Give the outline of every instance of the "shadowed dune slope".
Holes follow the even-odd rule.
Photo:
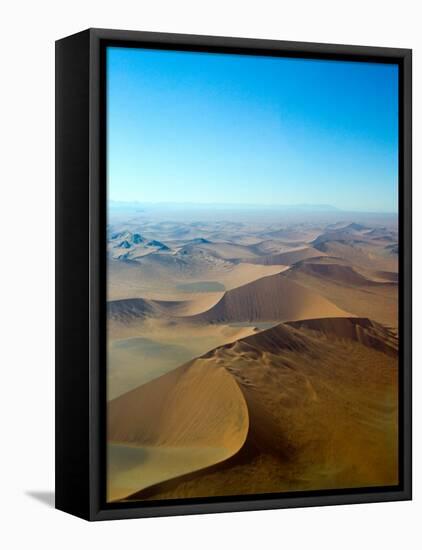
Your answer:
[[[375,272],[375,276],[383,280],[391,282],[398,282],[399,278],[398,273],[394,272],[384,271],[377,271],[379,272]]]
[[[187,319],[194,321],[207,322],[251,322],[282,321],[325,316],[330,317],[342,317],[347,313],[335,305],[327,299],[308,289],[286,278],[281,274],[266,277],[226,292],[218,303],[205,312]]]
[[[336,318],[327,318],[309,319],[284,323],[256,334],[248,336],[233,343],[227,344],[202,356],[204,358],[209,358],[213,356],[219,356],[220,350],[233,350],[237,351],[245,349],[253,349],[273,354],[279,354],[285,351],[304,352],[315,351],[314,345],[322,345],[329,340],[336,340],[357,342],[367,347],[395,357],[397,353],[397,339],[393,332],[384,326],[367,318],[347,317],[340,317]],[[317,342],[309,338],[309,331],[313,331],[312,338],[318,338]]]
[[[393,332],[383,325],[366,318],[349,317],[351,318],[331,318],[311,319],[287,323],[288,325],[299,329],[303,328],[318,332],[328,338],[333,338],[358,342],[370,348],[395,357],[397,356],[398,346],[397,338]]]
[[[248,407],[249,429],[245,443],[238,452],[222,463],[155,485],[133,494],[129,499],[153,499],[209,496],[384,485],[397,483],[398,467],[397,456],[397,358],[395,337],[384,327],[367,319],[337,318],[286,323],[213,350],[184,368],[191,369],[198,365],[208,373],[225,367],[241,389]],[[202,395],[197,391],[193,403],[202,404]]]

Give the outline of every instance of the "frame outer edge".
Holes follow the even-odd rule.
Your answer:
[[[56,91],[55,181],[56,263],[56,296],[55,419],[55,464],[56,508],[84,519],[89,517],[89,407],[88,384],[89,365],[88,272],[89,252],[87,244],[88,218],[88,127],[89,106],[88,101],[88,34],[86,30],[56,42]]]
[[[90,329],[89,404],[90,425],[89,460],[89,520],[102,520],[256,510],[408,500],[412,497],[411,419],[412,415],[411,390],[411,228],[411,167],[412,155],[411,146],[412,138],[411,113],[412,51],[408,49],[385,48],[266,40],[246,38],[228,38],[222,37],[98,29],[89,29],[89,94],[90,100],[89,123],[89,208],[90,215],[89,234],[89,325]],[[359,494],[347,493],[335,495],[312,495],[261,499],[222,501],[203,503],[188,502],[182,504],[168,503],[158,506],[141,503],[139,507],[101,509],[100,486],[102,473],[100,466],[100,438],[101,434],[100,411],[101,407],[99,378],[100,370],[100,323],[101,299],[98,283],[102,264],[98,245],[101,236],[100,195],[102,180],[101,174],[100,143],[101,114],[100,109],[100,42],[109,40],[138,41],[176,45],[187,44],[193,46],[238,48],[273,49],[281,52],[288,50],[298,53],[305,51],[316,56],[324,54],[370,56],[392,58],[403,66],[403,146],[404,150],[403,167],[403,190],[404,240],[406,244],[402,252],[404,263],[404,293],[403,308],[405,332],[403,336],[405,353],[403,366],[405,402],[403,413],[404,427],[404,488],[383,493],[363,492]]]

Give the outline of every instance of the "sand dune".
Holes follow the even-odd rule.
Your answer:
[[[392,327],[397,327],[398,321],[398,314],[397,283],[370,279],[362,274],[370,271],[362,269],[361,273],[343,261],[332,258],[322,258],[315,261],[314,259],[306,260],[297,264],[283,274],[284,277],[301,285],[318,294],[327,298],[338,307],[359,317],[368,317],[374,320]]]
[[[187,300],[178,302],[178,304],[168,310],[173,316],[180,317],[190,316],[198,314],[208,310],[218,302],[224,294],[223,292],[208,292],[198,296],[191,300]]]
[[[241,263],[236,265],[226,274],[221,274],[221,280],[224,284],[226,290],[231,290],[240,286],[242,286],[265,277],[280,273],[288,269],[288,266],[278,265],[271,266],[257,265],[249,263]]]
[[[378,278],[385,281],[392,282],[398,282],[399,277],[397,272],[383,271],[376,271],[374,275]]]
[[[315,351],[314,347],[315,343],[319,346],[321,342],[320,338],[323,334],[328,340],[347,340],[359,343],[367,347],[395,357],[398,351],[396,338],[390,330],[382,325],[366,318],[348,317],[338,317],[336,318],[318,318],[287,322],[262,332],[244,338],[221,347],[225,350],[246,351],[250,348],[277,355],[285,351],[303,352],[305,353]],[[318,342],[312,341],[309,337],[309,330],[318,334]],[[218,351],[213,350],[203,356],[207,358],[220,355]]]
[[[365,231],[361,229],[355,229],[351,224],[346,227],[327,231],[317,237],[311,244],[317,248],[323,244],[332,241],[336,242],[349,243],[363,243],[367,242],[368,238],[365,234]]]
[[[153,301],[140,298],[135,298],[131,299],[109,301],[107,304],[107,315],[109,319],[116,321],[126,322],[134,318],[142,318],[161,315],[161,310],[158,305]]]
[[[131,499],[177,498],[270,492],[395,484],[398,476],[397,401],[397,366],[394,336],[383,327],[366,319],[349,319],[340,318],[305,321],[284,324],[217,349],[184,367],[188,371],[196,366],[208,373],[226,368],[240,388],[246,402],[250,428],[242,448],[223,463],[181,476],[133,493]],[[202,409],[202,395],[197,391],[193,401]],[[135,402],[131,415],[137,415]],[[167,415],[173,416],[170,407]]]
[[[278,239],[283,242],[300,243],[305,242],[309,242],[316,238],[321,232],[317,229],[295,229],[288,227],[283,228],[279,229],[262,233],[262,237],[273,239]]]
[[[183,307],[183,303],[179,301],[165,301],[149,300],[141,298],[131,298],[133,299],[116,300],[107,302],[107,315],[110,320],[124,322],[128,322],[134,319],[154,317],[161,317],[171,315],[172,311],[177,311],[178,308]]]
[[[254,263],[264,265],[286,265],[286,266],[294,264],[299,261],[306,259],[325,255],[325,253],[311,247],[303,247],[303,248],[290,251],[284,252],[277,254],[265,255],[250,261],[250,263]]]
[[[210,366],[204,361],[198,360],[179,368],[110,402],[108,406],[108,443],[126,446],[133,446],[144,449],[157,448],[187,449],[187,455],[192,454],[192,449],[202,448],[202,452],[193,455],[198,457],[196,464],[189,463],[189,471],[196,470],[226,459],[234,454],[242,447],[247,435],[249,423],[246,403],[237,383],[225,369],[214,365]],[[161,468],[154,469],[155,476],[148,479],[147,470],[143,470],[141,477],[132,479],[132,492],[135,486],[149,485],[186,472],[186,466],[182,460],[176,473],[164,459]],[[128,475],[123,464],[110,470],[116,473],[115,477],[110,476],[108,495],[111,500],[127,496]],[[125,487],[118,486],[118,472],[125,474]],[[154,453],[154,459],[159,458],[160,454]]]
[[[229,260],[245,259],[246,260],[255,258],[256,256],[253,250],[253,246],[236,244],[225,242],[207,242],[209,243],[193,244],[188,244],[184,246],[179,250],[178,254],[192,254],[193,252],[197,253],[201,251],[208,253],[222,259]]]
[[[256,254],[260,256],[269,255],[273,255],[281,253],[288,252],[304,248],[303,246],[298,244],[294,242],[290,243],[285,243],[279,240],[275,239],[263,239],[265,240],[260,240],[251,247]]]
[[[110,301],[107,303],[108,315],[110,320],[122,322],[130,322],[137,319],[154,318],[158,318],[167,319],[177,317],[182,317],[196,315],[208,310],[218,302],[224,294],[220,292],[218,293],[206,293],[199,296],[192,300],[172,301],[148,300],[140,298],[136,298]]]
[[[303,320],[292,322],[287,324],[295,328],[303,328],[323,334],[327,337],[358,342],[367,347],[395,357],[397,356],[398,348],[398,344],[397,339],[393,332],[383,325],[365,318],[327,318]]]
[[[302,262],[296,267],[304,273],[330,280],[346,286],[350,285],[357,286],[369,286],[383,284],[366,277],[358,272],[350,265],[344,265],[332,260],[330,262],[324,263],[323,261],[319,262],[312,261],[308,262]]]
[[[326,241],[319,244],[314,244],[314,247],[330,256],[341,258],[346,260],[356,268],[359,268],[397,272],[398,268],[398,259],[390,254],[385,254],[380,247],[370,242],[361,243],[360,245],[354,245],[349,242]]]
[[[282,273],[262,278],[253,282],[226,292],[218,303],[205,312],[188,318],[192,321],[207,322],[244,322],[283,321],[325,316],[344,316],[345,312],[323,297],[289,280]]]

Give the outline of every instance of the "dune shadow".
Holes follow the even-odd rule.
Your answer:
[[[25,494],[30,497],[34,499],[51,508],[54,508],[55,504],[55,492],[53,491],[26,491]]]

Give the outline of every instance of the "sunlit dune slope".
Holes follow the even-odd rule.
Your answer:
[[[144,487],[221,462],[238,452],[245,441],[250,426],[246,402],[236,381],[223,367],[211,366],[198,359],[162,376],[109,402],[107,411],[108,443],[108,480],[107,494],[109,500],[121,499]]]
[[[246,440],[240,451],[224,462],[133,493],[131,499],[153,499],[209,496],[385,485],[397,484],[398,467],[397,456],[397,358],[395,337],[388,329],[367,319],[353,318],[311,320],[287,323],[213,350],[184,368],[189,369],[197,367],[209,373],[226,368],[241,389],[248,408],[249,428]],[[202,394],[199,390],[189,402],[194,416],[196,406],[202,407]],[[128,416],[138,415],[135,405]],[[169,407],[166,412],[172,419],[172,411]],[[205,436],[198,433],[200,440]]]
[[[247,429],[247,409],[241,393],[233,378],[222,368],[209,367],[197,359],[195,364],[189,363],[111,401],[108,406],[108,440],[115,442],[124,442],[137,445],[202,445],[225,448],[229,451],[240,446],[244,440]]]
[[[112,500],[125,497],[132,492],[146,486],[223,461],[234,454],[242,447],[247,435],[249,424],[246,402],[235,379],[222,367],[210,365],[199,359],[162,376],[109,402],[108,409],[109,474],[108,479],[108,498]],[[142,457],[138,466],[142,466],[139,473],[128,453],[138,452]]]

